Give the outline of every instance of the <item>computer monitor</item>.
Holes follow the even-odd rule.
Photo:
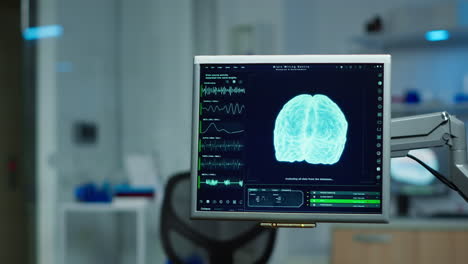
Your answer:
[[[191,180],[192,194],[191,215],[192,219],[220,219],[296,223],[335,222],[387,222],[389,204],[390,118],[390,55],[292,55],[288,56],[196,56],[194,61],[193,127]]]

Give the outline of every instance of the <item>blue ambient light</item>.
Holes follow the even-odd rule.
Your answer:
[[[348,123],[343,113],[337,104],[332,101],[329,97],[319,94],[313,96],[308,94],[301,94],[288,101],[283,107],[277,117],[274,130],[274,146],[276,159],[281,162],[300,162],[305,161],[310,164],[325,164],[332,165],[339,161],[344,149],[347,138]]]
[[[437,41],[441,41],[448,40],[450,37],[450,33],[446,30],[433,30],[435,31],[430,31],[426,32],[425,37],[427,41],[431,41],[432,42]]]
[[[45,26],[33,27],[28,28],[23,31],[23,35],[24,39],[29,40],[33,40],[45,38],[52,38],[61,36],[63,33],[63,27],[59,25],[49,25]]]

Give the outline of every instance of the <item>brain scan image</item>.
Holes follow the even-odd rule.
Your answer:
[[[322,164],[331,165],[338,162],[343,152],[347,139],[348,123],[340,107],[327,96],[320,94],[311,95],[307,94],[302,94],[296,96],[288,101],[281,109],[275,121],[274,134],[274,146],[276,159],[280,162],[300,162],[304,161],[311,164]]]

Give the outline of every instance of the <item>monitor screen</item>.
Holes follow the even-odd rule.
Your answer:
[[[390,55],[298,55],[290,56],[195,56],[195,68],[192,159],[192,218],[274,221],[386,222],[389,190],[389,131],[390,117],[389,95]]]

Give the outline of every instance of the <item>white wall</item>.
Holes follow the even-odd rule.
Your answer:
[[[57,158],[62,183],[70,187],[78,183],[91,180],[99,182],[108,179],[114,179],[120,167],[120,133],[118,92],[120,84],[118,75],[119,65],[117,34],[118,30],[117,17],[117,4],[115,0],[92,1],[88,0],[82,1],[65,0],[59,2],[58,21],[64,28],[64,35],[59,39],[57,48],[58,124],[58,132],[59,148]],[[97,143],[92,145],[80,145],[75,142],[73,127],[77,121],[88,121],[96,123],[98,131]],[[69,200],[71,196],[70,189],[66,189],[67,195]]]
[[[37,53],[37,72],[37,83],[36,87],[37,91],[36,106],[37,133],[35,142],[37,142],[36,151],[37,188],[36,195],[37,204],[36,211],[37,221],[35,229],[37,233],[36,251],[37,261],[38,264],[55,264],[56,246],[55,242],[57,233],[56,228],[57,224],[56,220],[57,184],[57,176],[56,169],[50,163],[50,156],[54,154],[57,150],[56,132],[56,118],[57,112],[56,99],[56,82],[54,69],[54,65],[56,53],[56,43],[55,39],[38,40]],[[41,2],[38,7],[39,25],[47,25],[56,23],[56,17],[55,0],[46,0]]]
[[[422,5],[426,6],[432,3],[442,2],[439,0],[419,0],[415,1],[403,0],[386,1],[382,0],[378,1],[365,0],[351,1],[336,0],[324,1],[314,1],[299,0],[295,1],[284,1],[285,19],[285,47],[284,52],[288,54],[297,54],[304,53],[313,54],[336,53],[349,53],[362,52],[363,48],[351,40],[355,37],[363,35],[365,21],[376,15],[385,15],[390,9]],[[468,72],[468,49],[465,45],[457,47],[444,47],[432,49],[423,48],[403,48],[388,50],[393,56],[392,89],[394,94],[402,95],[409,89],[421,89],[424,98],[429,100],[434,98],[453,103],[453,94],[461,88],[463,75]]]
[[[219,0],[194,0],[192,6],[192,12],[193,22],[192,26],[193,34],[193,50],[195,55],[213,55],[218,54],[218,40],[217,36],[219,33],[217,29],[218,27],[218,20],[219,16],[217,12],[219,4]]]
[[[54,74],[51,80],[57,83],[56,116],[57,150],[42,158],[57,168],[59,185],[57,198],[60,202],[72,200],[73,186],[88,181],[101,182],[107,179],[114,183],[125,179],[122,169],[125,154],[136,152],[142,152],[156,155],[161,176],[167,177],[177,171],[188,170],[190,153],[192,69],[192,16],[191,1],[105,0],[96,2],[90,1],[61,1],[57,6],[57,22],[64,27],[64,33],[52,51],[57,56],[52,58],[50,71]],[[111,217],[74,216],[75,221],[70,222],[70,233],[73,237],[69,250],[72,263],[98,263],[100,259],[114,259],[118,257],[112,249],[119,245],[115,243],[117,232],[115,219]],[[77,121],[94,121],[98,127],[98,142],[94,145],[76,145],[73,136],[73,124]],[[54,232],[41,236],[45,238],[52,236],[50,247],[55,249],[57,238]],[[149,237],[152,249],[159,238],[152,233]],[[129,221],[123,221],[121,228],[132,229]],[[54,251],[51,257],[59,257],[58,251]],[[159,263],[163,261],[163,256],[159,255]],[[123,250],[124,255],[129,250]]]
[[[165,178],[177,171],[189,170],[191,118],[192,68],[192,44],[191,25],[192,21],[191,12],[191,2],[182,0],[172,1],[158,1],[138,0],[138,1],[122,1],[122,32],[120,38],[122,44],[120,54],[122,59],[120,71],[121,75],[122,125],[123,154],[135,152],[151,153],[156,155],[161,176]]]
[[[217,3],[217,33],[218,54],[232,54],[232,31],[233,27],[241,25],[253,25],[256,29],[256,35],[267,38],[266,42],[271,43],[272,47],[266,49],[266,52],[276,54],[281,53],[284,41],[283,34],[283,13],[282,6],[283,0],[239,0],[235,1],[227,0],[219,0]],[[264,54],[265,52],[261,47],[256,49],[258,54]],[[261,43],[265,40],[259,39],[257,41]]]
[[[302,54],[349,53],[354,51],[358,46],[352,42],[352,38],[361,35],[364,29],[364,22],[377,15],[381,15],[393,8],[403,7],[420,3],[427,4],[441,0],[394,0],[390,1],[380,0],[358,0],[354,1],[334,0],[322,0],[316,1],[297,0],[293,1],[283,1],[284,5],[285,19],[285,53]]]
[[[121,0],[121,29],[119,37],[120,48],[119,53],[121,60],[119,71],[121,84],[120,90],[122,145],[122,158],[129,154],[136,153],[143,153],[153,155],[161,178],[165,180],[177,172],[188,171],[190,167],[191,136],[193,41],[192,32],[192,2],[187,0],[174,0],[170,1],[156,0]],[[165,259],[157,233],[151,232],[149,246],[152,263],[164,263]],[[153,228],[158,228],[158,219],[151,219]],[[160,216],[156,213],[155,218]]]
[[[57,40],[55,65],[52,69],[56,72],[57,96],[56,129],[57,139],[57,152],[48,160],[56,166],[58,174],[58,210],[63,203],[74,200],[73,191],[77,185],[91,181],[100,184],[106,180],[116,183],[123,179],[120,171],[121,148],[119,110],[119,64],[117,35],[118,31],[118,2],[114,0],[93,1],[89,0],[80,1],[65,0],[57,2],[57,23],[63,26],[64,34]],[[115,261],[117,257],[115,253],[117,227],[113,216],[72,215],[68,224],[68,254],[67,263],[101,263],[102,259]],[[97,125],[98,135],[96,144],[86,145],[76,143],[73,129],[75,124],[80,121],[93,122]],[[55,250],[57,263],[61,263],[60,250]]]
[[[411,48],[394,50],[392,53],[393,69],[392,76],[392,90],[394,95],[403,95],[409,89],[416,89],[420,90],[425,100],[438,100],[450,104],[454,102],[454,95],[463,89],[463,77],[468,74],[468,47],[465,46],[441,47],[430,49],[413,49]]]

